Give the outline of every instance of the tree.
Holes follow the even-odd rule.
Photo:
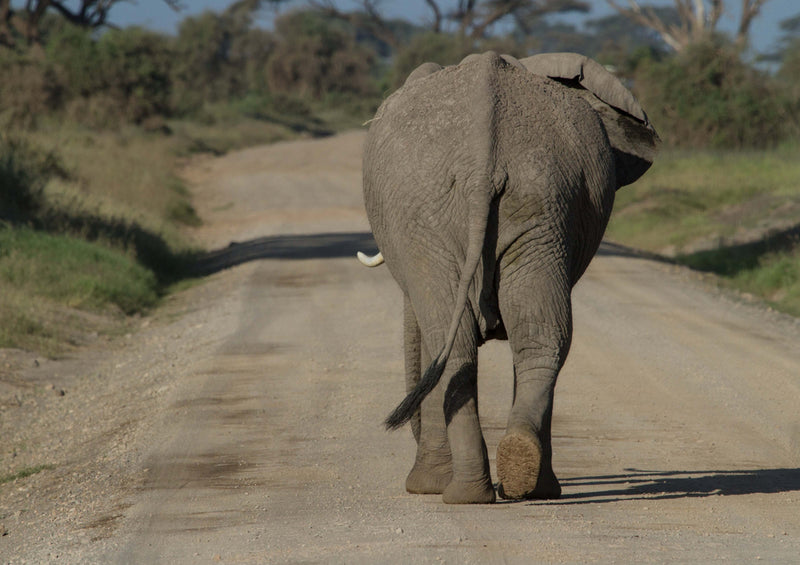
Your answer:
[[[293,95],[301,98],[319,100],[329,94],[338,95],[370,96],[374,94],[375,86],[370,73],[375,57],[374,52],[356,43],[354,30],[344,22],[332,20],[316,10],[291,11],[275,20],[276,49],[267,66],[267,74],[270,90],[276,93]]]
[[[180,112],[190,112],[198,109],[208,102],[218,102],[232,98],[239,98],[254,90],[263,90],[265,86],[267,61],[275,49],[275,41],[271,33],[253,26],[255,12],[261,8],[261,2],[257,0],[244,0],[233,4],[220,14],[210,11],[186,18],[180,24],[175,45],[175,60],[173,66],[173,80],[175,104]]]
[[[629,55],[634,51],[644,48],[655,51],[665,51],[669,49],[659,34],[652,29],[641,25],[623,15],[617,13],[613,13],[607,16],[585,22],[585,28],[599,49],[593,53],[596,55],[600,52],[616,52],[624,56]],[[662,21],[670,25],[680,24],[676,10],[671,6],[654,8],[653,10]],[[592,55],[588,51],[586,55]]]
[[[430,32],[439,33],[447,31],[455,31],[459,36],[475,40],[485,38],[493,27],[503,21],[512,21],[522,29],[529,29],[537,21],[548,14],[578,11],[589,12],[589,2],[578,0],[459,0],[453,2],[446,2],[442,0],[425,0],[433,15],[433,19],[428,26]],[[309,4],[325,16],[347,21],[355,27],[369,29],[371,33],[384,40],[396,50],[400,46],[400,42],[380,12],[379,8],[380,0],[359,0],[360,10],[353,12],[346,12],[338,9],[334,0],[309,0]]]
[[[775,57],[781,62],[777,75],[784,85],[789,96],[795,112],[795,120],[800,122],[800,14],[781,22],[780,26],[784,34],[781,40],[781,51]]]
[[[442,8],[441,0],[425,0],[434,15],[434,31],[442,30],[445,23],[449,22],[456,26],[458,35],[475,39],[484,38],[492,27],[505,20],[511,20],[524,31],[530,30],[530,26],[547,14],[570,12],[574,11],[589,12],[589,3],[577,0],[458,0],[450,9]]]
[[[668,46],[677,52],[683,51],[691,44],[705,40],[717,30],[717,25],[725,10],[724,0],[674,0],[679,22],[668,22],[661,17],[652,6],[640,6],[637,0],[628,0],[628,7],[623,7],[615,0],[607,0],[608,4],[620,13],[640,24],[657,32]],[[768,0],[742,0],[742,11],[736,33],[735,42],[737,46],[742,47],[747,43],[750,25]]]
[[[75,3],[62,0],[26,0],[24,7],[14,9],[11,5],[11,0],[0,0],[0,45],[8,47],[15,47],[17,43],[17,37],[21,36],[29,46],[40,43],[40,27],[45,14],[50,10],[57,12],[72,24],[88,29],[94,29],[107,25],[109,13],[115,5],[126,0],[80,0],[78,7],[71,7]],[[162,0],[177,12],[181,7],[181,0]]]
[[[394,50],[399,48],[400,42],[394,29],[388,24],[386,19],[380,14],[378,7],[380,0],[360,0],[361,9],[350,12],[344,12],[338,8],[333,0],[309,0],[308,4],[316,12],[325,17],[345,21],[354,29],[366,31],[370,35],[387,44]]]

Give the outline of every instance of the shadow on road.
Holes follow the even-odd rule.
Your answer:
[[[227,247],[199,255],[191,270],[193,276],[206,276],[228,268],[252,261],[266,259],[300,260],[305,259],[324,259],[346,257],[354,257],[358,250],[372,255],[378,251],[371,232],[353,232],[351,233],[330,233],[299,235],[284,235],[263,237],[240,243],[232,242]]]
[[[681,262],[696,270],[711,272],[725,276],[732,277],[743,271],[748,271],[754,269],[763,262],[765,256],[783,253],[789,253],[794,249],[800,249],[800,223],[787,229],[768,233],[760,239],[746,243],[723,246],[714,249],[687,254],[679,258]]]
[[[629,247],[619,244],[607,241],[602,241],[596,255],[599,256],[614,256],[641,259],[653,260],[662,262],[673,263],[674,261],[666,257],[650,252]]]
[[[358,250],[372,255],[378,251],[371,232],[349,232],[347,233],[330,233],[268,236],[243,242],[232,242],[226,247],[199,255],[189,270],[191,276],[206,276],[247,262],[264,259],[280,259],[289,260],[334,258],[354,256]],[[665,260],[664,258],[631,248],[610,242],[603,242],[596,255],[628,257],[632,258]]]
[[[561,498],[549,503],[563,505],[601,503],[643,499],[650,500],[755,494],[772,494],[785,492],[800,491],[800,469],[770,469],[719,471],[650,471],[630,469],[625,474],[590,477],[579,477],[561,480],[564,491]],[[600,491],[594,487],[610,487]]]

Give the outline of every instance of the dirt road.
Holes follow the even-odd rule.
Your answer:
[[[387,270],[360,267],[352,253],[371,244],[360,196],[360,133],[252,149],[196,165],[188,172],[205,225],[197,240],[215,250],[202,265],[209,282],[185,291],[128,337],[96,346],[72,361],[28,363],[15,376],[20,391],[1,408],[3,468],[49,465],[33,476],[0,485],[0,563],[598,563],[737,562],[797,563],[800,544],[800,326],[792,320],[720,294],[688,272],[606,243],[575,292],[575,332],[571,354],[557,386],[554,425],[554,466],[565,490],[561,500],[462,507],[442,505],[439,496],[412,496],[402,489],[415,452],[410,430],[387,434],[380,423],[402,396],[401,297]],[[505,343],[493,342],[481,349],[479,386],[482,418],[492,463],[511,398],[511,364]]]

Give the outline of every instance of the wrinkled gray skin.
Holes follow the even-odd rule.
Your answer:
[[[477,391],[477,347],[490,338],[508,339],[514,356],[514,398],[505,435],[497,449],[498,493],[505,498],[558,498],[561,489],[552,468],[551,426],[554,386],[571,344],[571,291],[598,248],[610,214],[616,189],[637,179],[650,166],[659,140],[640,107],[618,80],[595,62],[575,54],[540,55],[519,61],[492,52],[469,56],[457,66],[443,68],[427,62],[412,73],[403,87],[385,101],[371,124],[364,151],[364,196],[371,227],[387,265],[404,294],[405,359],[408,396],[386,421],[390,429],[410,421],[419,448],[405,487],[411,493],[442,493],[445,503],[490,503],[496,499],[479,422]]]

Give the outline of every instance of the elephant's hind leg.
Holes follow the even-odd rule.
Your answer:
[[[549,268],[523,274],[518,272],[500,283],[499,296],[501,311],[507,327],[514,364],[514,399],[505,435],[498,446],[496,458],[500,497],[510,499],[551,499],[560,497],[561,489],[552,467],[551,426],[554,389],[558,373],[567,355],[571,337],[571,308],[569,292],[570,288],[556,264]]]
[[[410,393],[417,385],[421,377],[421,371],[422,357],[430,358],[427,354],[423,355],[420,331],[414,311],[410,299],[406,295],[404,298],[404,342],[405,366],[406,394]],[[419,409],[413,416],[410,423],[415,440],[419,445],[420,437],[420,413]]]
[[[420,438],[414,467],[408,477],[406,485],[410,492],[442,493],[445,503],[491,503],[496,499],[489,471],[488,455],[478,419],[477,402],[477,343],[473,330],[475,321],[470,309],[462,314],[461,327],[466,329],[459,333],[439,383],[423,402],[421,407]],[[440,320],[447,320],[446,303],[442,302],[418,313],[422,336],[423,368],[431,362],[429,353],[443,349],[445,333]]]
[[[477,350],[474,355],[466,359],[455,358],[450,361],[456,369],[449,376],[444,406],[448,438],[451,446],[453,461],[453,478],[443,493],[443,502],[453,504],[465,504],[494,503],[496,496],[490,473],[488,455],[478,416],[477,391]]]
[[[452,479],[452,465],[451,456],[442,407],[444,400],[443,388],[437,387],[423,402],[418,412],[412,417],[411,426],[417,445],[415,463],[406,480],[406,491],[415,494],[441,494]],[[410,300],[405,298],[405,343],[407,392],[411,391],[421,378],[421,369],[428,367],[432,360],[428,347],[421,339],[420,330]]]
[[[406,489],[409,493],[418,494],[441,494],[452,480],[453,472],[451,453],[442,408],[444,399],[442,391],[437,387],[423,402],[420,409],[419,432],[416,456],[414,465],[406,479]],[[428,356],[423,354],[423,363],[430,363]]]
[[[561,493],[560,485],[552,469],[551,463],[545,460],[545,453],[537,434],[521,429],[508,431],[498,446],[496,461],[499,480],[498,493],[501,498],[508,499],[550,499],[559,498]]]

